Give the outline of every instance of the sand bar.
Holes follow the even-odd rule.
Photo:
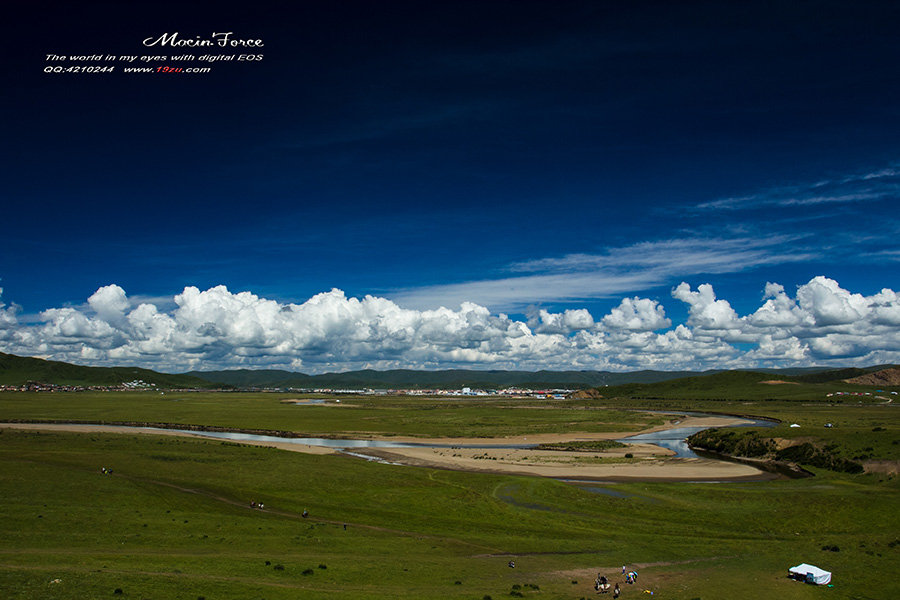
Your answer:
[[[772,478],[768,474],[748,465],[703,458],[671,458],[672,451],[650,444],[629,444],[627,448],[619,448],[596,452],[574,452],[513,448],[494,448],[490,446],[618,439],[632,435],[682,427],[720,427],[747,422],[737,417],[685,417],[654,428],[632,432],[544,434],[493,438],[436,438],[356,436],[360,438],[385,441],[429,443],[479,447],[430,448],[426,447],[377,449],[371,448],[354,448],[354,453],[404,465],[470,471],[528,475],[567,479],[602,480],[715,480]],[[168,435],[211,439],[199,433],[114,425],[19,423],[0,423],[0,427],[30,430],[151,435]],[[341,453],[339,449],[314,445],[272,441],[239,440],[239,443],[314,454],[328,454]],[[633,458],[625,458],[626,453],[632,454]]]

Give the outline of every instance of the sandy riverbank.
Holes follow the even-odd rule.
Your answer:
[[[708,480],[769,478],[766,474],[751,466],[703,458],[671,458],[671,451],[649,444],[631,444],[627,447],[595,452],[574,452],[526,449],[494,448],[489,446],[617,439],[631,435],[681,427],[719,427],[741,423],[741,419],[729,417],[687,417],[655,428],[632,432],[547,434],[498,438],[453,438],[427,439],[430,443],[457,445],[482,445],[477,448],[429,448],[425,447],[380,449],[366,448],[353,449],[354,454],[362,454],[405,465],[458,470],[541,476],[565,479],[609,480]],[[91,433],[107,433],[204,437],[199,434],[166,430],[149,430],[136,427],[110,425],[1,423],[0,428]],[[240,440],[241,443],[315,454],[332,454],[340,450],[320,446],[282,442]],[[424,442],[423,438],[392,437],[384,439],[396,442]],[[634,458],[625,458],[626,453],[632,454]]]

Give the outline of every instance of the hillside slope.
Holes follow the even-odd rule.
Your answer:
[[[0,385],[23,385],[29,382],[38,382],[59,385],[90,386],[118,386],[125,382],[140,380],[161,388],[212,388],[221,386],[199,378],[183,375],[159,373],[151,370],[135,367],[90,367],[75,365],[63,362],[0,353]]]
[[[893,367],[885,369],[844,380],[848,383],[861,385],[880,386],[900,386],[900,367]]]

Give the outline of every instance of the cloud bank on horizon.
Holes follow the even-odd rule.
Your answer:
[[[514,311],[537,302],[567,302],[597,298],[613,298],[636,291],[658,287],[687,274],[715,274],[740,272],[767,265],[805,262],[817,257],[819,250],[801,245],[804,236],[799,234],[770,234],[753,236],[721,237],[690,237],[638,242],[629,246],[608,248],[596,253],[574,253],[559,257],[534,259],[509,265],[507,277],[417,287],[392,294],[392,298],[404,305],[419,308],[433,308],[444,305],[453,305],[474,300],[496,310]]]
[[[705,282],[694,289],[684,281],[671,290],[671,296],[689,307],[686,322],[674,325],[659,300],[628,296],[599,319],[583,308],[553,312],[536,308],[521,320],[466,301],[456,309],[413,310],[380,296],[348,297],[339,288],[315,295],[301,304],[282,303],[245,292],[234,293],[221,285],[202,291],[192,285],[173,297],[173,308],[165,310],[152,303],[131,301],[123,288],[114,284],[99,288],[82,307],[60,307],[42,311],[37,322],[20,321],[17,306],[0,304],[0,346],[7,352],[91,365],[139,365],[170,372],[222,368],[285,368],[314,373],[362,368],[468,368],[521,369],[660,370],[880,364],[900,361],[900,294],[887,288],[868,297],[842,288],[837,281],[819,275],[790,294],[778,283],[766,284],[762,303],[754,312],[741,316]]]

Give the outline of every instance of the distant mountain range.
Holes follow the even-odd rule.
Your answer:
[[[688,371],[658,371],[646,370],[622,373],[601,371],[553,371],[449,370],[426,371],[400,369],[383,371],[368,370],[312,375],[280,370],[259,370],[192,371],[187,374],[207,381],[231,385],[238,388],[269,387],[287,388],[400,389],[458,389],[464,387],[483,389],[501,389],[511,387],[520,387],[534,389],[578,389],[619,385],[631,383],[653,383],[693,376],[716,373],[721,371],[692,372]],[[786,369],[773,372],[785,375],[807,375],[821,372],[826,369]],[[860,370],[858,374],[868,373],[868,370]]]
[[[368,370],[312,375],[286,371],[272,370],[258,371],[254,370],[192,371],[188,375],[241,388],[261,387],[330,388],[358,389],[362,388],[385,389],[458,389],[464,387],[483,389],[500,389],[510,387],[522,387],[534,389],[553,388],[573,389],[594,387],[632,382],[656,382],[695,374],[688,372],[639,371],[628,373],[617,373],[594,371],[537,371],[465,370],[461,369],[429,371],[399,369],[383,371]]]
[[[580,389],[631,384],[650,384],[685,378],[716,374],[724,371],[658,371],[646,370],[622,373],[598,371],[564,371],[440,370],[436,371],[402,370],[375,371],[369,370],[313,375],[281,370],[254,370],[194,371],[183,374],[167,374],[134,367],[88,367],[59,362],[0,353],[0,385],[22,385],[30,381],[60,385],[99,386],[114,386],[137,380],[163,388],[221,388],[252,389],[293,388],[306,389],[327,388],[350,389],[458,389],[465,387],[480,389],[501,389],[506,387]],[[785,369],[758,369],[754,371],[802,383],[820,383],[860,377],[893,366],[892,365],[834,370],[820,367]]]

